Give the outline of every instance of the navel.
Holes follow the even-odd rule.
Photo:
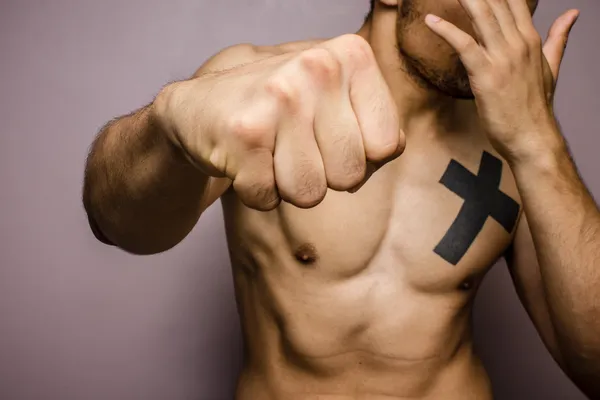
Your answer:
[[[306,243],[297,248],[294,255],[297,261],[304,265],[311,265],[315,264],[318,259],[317,251],[314,245]]]

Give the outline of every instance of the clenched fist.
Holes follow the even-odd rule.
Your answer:
[[[271,57],[175,84],[161,118],[170,138],[194,165],[210,176],[230,178],[237,195],[246,206],[265,211],[274,209],[282,200],[302,208],[314,207],[324,199],[328,188],[338,191],[350,191],[365,182],[369,165],[379,166],[397,157],[404,149],[405,139],[400,127],[395,102],[378,66],[370,45],[358,35],[347,34],[305,50]]]

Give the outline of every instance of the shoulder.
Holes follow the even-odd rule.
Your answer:
[[[330,39],[314,39],[310,40],[306,40],[283,43],[271,46],[257,46],[257,51],[274,55],[279,55],[307,50],[318,45],[323,42],[324,42]]]
[[[291,53],[298,52],[309,49],[326,40],[327,39],[310,40],[290,42],[274,45],[257,45],[249,43],[244,43],[228,46],[212,56],[194,73],[194,77],[209,73],[221,71],[247,64],[256,62],[273,57]]]

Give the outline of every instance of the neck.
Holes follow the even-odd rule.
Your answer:
[[[476,107],[473,100],[455,99],[440,92],[434,88],[423,85],[412,75],[408,71],[397,46],[396,29],[397,11],[376,12],[361,28],[357,33],[369,42],[373,50],[381,71],[391,90],[397,105],[402,127],[409,136],[413,132],[425,132],[447,134],[451,132],[471,132],[476,129],[477,117]]]

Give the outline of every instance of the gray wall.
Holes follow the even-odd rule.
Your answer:
[[[85,153],[95,133],[105,121],[150,101],[164,82],[187,77],[205,58],[227,45],[247,41],[262,44],[352,32],[358,27],[368,4],[366,0],[316,0],[294,1],[258,0],[131,0],[127,1],[105,0],[0,0],[0,398],[10,400],[140,400],[229,399],[240,360],[240,340],[220,209],[213,207],[190,237],[173,251],[154,257],[134,257],[99,244],[91,235],[79,200]],[[487,279],[475,308],[477,341],[494,381],[499,399],[582,399],[551,361],[519,304],[502,265],[497,266]],[[598,122],[600,83],[598,79],[600,24],[600,4],[595,0],[542,0],[537,21],[543,30],[566,5],[580,8],[583,16],[574,31],[564,68],[557,101],[560,118],[584,177],[597,195],[600,191],[598,148],[600,141]]]

